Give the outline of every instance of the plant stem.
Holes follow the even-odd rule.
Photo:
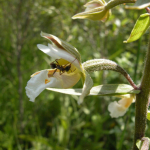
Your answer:
[[[112,0],[110,1],[109,1],[105,7],[105,9],[111,9],[116,6],[120,4],[129,3],[135,3],[137,1],[135,0]]]
[[[138,150],[137,146],[136,145],[137,140],[140,139],[140,140],[144,137],[145,133],[145,129],[147,121],[147,114],[148,104],[150,89],[150,70],[149,72],[150,64],[150,33],[149,36],[149,42],[148,49],[147,53],[146,58],[144,69],[144,71],[140,87],[141,92],[138,95],[137,93],[136,99],[135,110],[136,108],[135,113],[135,128],[134,141],[133,150]]]
[[[138,41],[138,45],[136,59],[135,67],[134,74],[134,80],[136,83],[137,75],[137,70],[139,63],[140,54],[141,42],[141,37]]]

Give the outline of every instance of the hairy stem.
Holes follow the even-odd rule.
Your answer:
[[[147,121],[147,112],[148,104],[150,89],[150,70],[149,72],[150,64],[150,34],[149,37],[149,42],[148,49],[147,53],[146,58],[144,69],[144,71],[140,87],[141,91],[138,95],[137,93],[136,99],[135,114],[135,128],[134,141],[133,150],[138,150],[137,146],[136,145],[137,140],[140,139],[140,140],[144,137],[145,133],[145,129]]]

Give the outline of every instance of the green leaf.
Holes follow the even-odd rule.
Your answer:
[[[140,93],[140,90],[134,90],[132,86],[125,84],[108,84],[104,85],[101,85],[93,87],[90,91],[89,96],[97,95],[102,96],[109,96],[107,95],[112,96],[117,95],[132,94],[136,94]],[[47,90],[49,90],[61,93],[72,95],[80,95],[82,94],[82,90],[81,88],[79,89],[61,89],[51,88],[47,88]]]
[[[150,1],[148,0],[137,0],[135,4],[133,5],[135,6],[127,6],[124,8],[129,9],[143,9],[149,6],[150,6]]]
[[[51,144],[49,143],[49,139],[43,137],[37,136],[27,135],[21,134],[23,135],[19,135],[19,139],[20,138],[27,141],[40,143],[48,146],[51,147]]]
[[[128,37],[127,41],[124,41],[124,43],[129,43],[134,41],[138,39],[143,35],[150,25],[150,14],[148,13],[144,14],[142,14],[137,21],[131,33],[129,39]]]
[[[148,111],[147,114],[147,118],[150,122],[150,111]]]

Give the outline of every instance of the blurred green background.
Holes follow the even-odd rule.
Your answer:
[[[82,62],[95,58],[105,58],[115,61],[128,72],[137,85],[140,83],[140,79],[142,75],[143,65],[147,45],[148,37],[147,33],[138,41],[128,44],[122,42],[127,39],[133,26],[140,14],[147,11],[124,10],[124,6],[118,6],[112,10],[112,15],[106,23],[99,22],[95,22],[88,20],[72,20],[71,17],[75,14],[84,10],[83,5],[88,1],[84,0],[35,0],[1,0],[0,3],[0,85],[1,92],[0,97],[0,150],[111,150],[126,150],[131,149],[134,131],[134,103],[129,109],[125,116],[115,119],[111,118],[107,109],[109,102],[118,99],[110,97],[102,97],[96,96],[90,97],[86,97],[83,105],[79,106],[77,103],[78,97],[74,96],[60,94],[46,90],[37,97],[34,103],[30,102],[25,92],[25,87],[32,74],[37,71],[50,68],[49,63],[53,60],[37,49],[37,44],[43,44],[47,45],[48,41],[40,36],[41,31],[55,35],[71,44],[78,49],[82,57]],[[127,83],[126,79],[118,73],[110,71],[95,72],[91,74],[95,85],[104,84]],[[82,88],[81,80],[75,87]],[[150,131],[146,130],[146,135],[150,137]]]

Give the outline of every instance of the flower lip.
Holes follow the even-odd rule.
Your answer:
[[[30,101],[34,102],[35,99],[44,89],[49,88],[69,88],[73,86],[78,82],[81,77],[80,73],[79,73],[76,71],[72,73],[71,74],[71,75],[65,72],[64,73],[60,75],[60,73],[58,69],[55,73],[55,69],[47,69],[49,70],[45,70],[39,71],[33,74],[31,79],[29,80],[25,89],[26,89],[26,93],[27,95],[30,99]]]
[[[29,80],[25,89],[26,89],[26,93],[27,95],[30,99],[30,101],[34,101],[34,100],[45,88],[50,87],[56,87],[61,88],[61,84],[60,80],[58,80],[55,78],[54,77],[48,78],[47,74],[48,72],[47,70],[43,70],[37,73],[37,74],[35,73],[33,77]]]

